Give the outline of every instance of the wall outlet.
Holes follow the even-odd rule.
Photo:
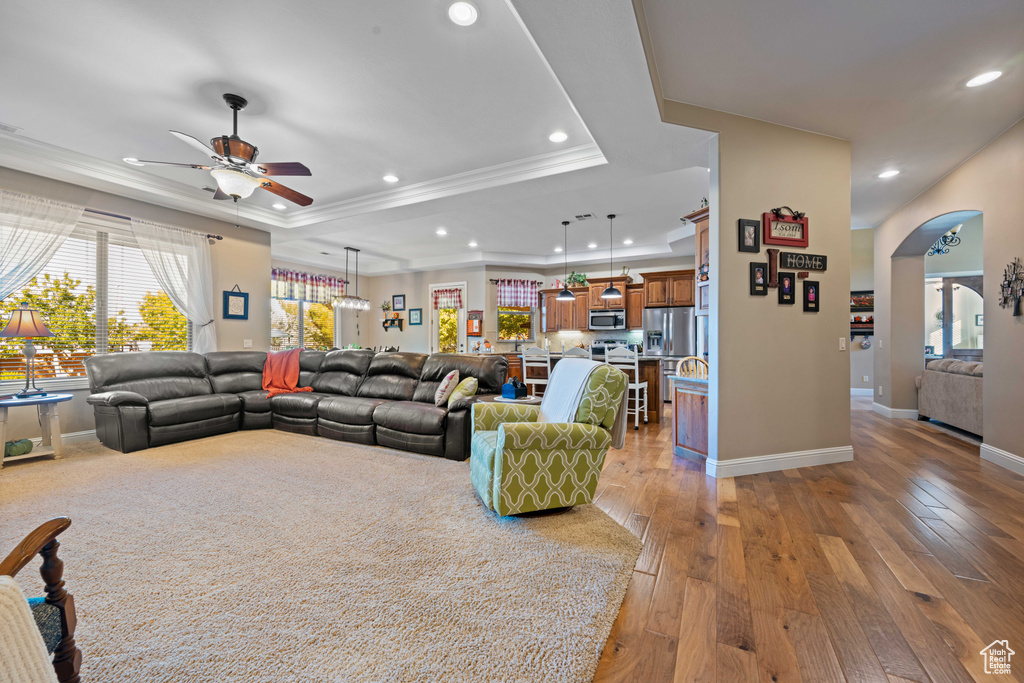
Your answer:
[[[252,348],[252,339],[244,339],[243,342],[243,348]]]
[[[839,350],[841,351],[845,351],[846,349],[847,340],[846,337],[840,337],[839,340]]]
[[[881,396],[884,394],[882,385],[879,385],[878,388],[878,395]]]
[[[862,382],[865,383],[869,383],[870,381],[870,379],[868,375],[863,375],[862,378]]]

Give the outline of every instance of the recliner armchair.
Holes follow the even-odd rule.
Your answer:
[[[539,422],[540,406],[504,403],[477,403],[473,405],[473,428],[470,463],[471,482],[485,505],[502,516],[579,505],[592,501],[606,454],[612,443],[612,431],[621,410],[627,383],[627,375],[612,367],[603,365],[593,370],[587,381],[574,422],[562,423]],[[549,391],[558,380],[557,365]]]

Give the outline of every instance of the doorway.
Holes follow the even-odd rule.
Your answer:
[[[466,282],[430,284],[429,288],[430,314],[430,353],[464,353],[466,349],[466,303],[467,299]]]

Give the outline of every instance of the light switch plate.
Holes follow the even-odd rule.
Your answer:
[[[252,348],[252,339],[244,339],[243,342],[243,348]]]
[[[846,337],[840,337],[839,340],[839,350],[841,351],[845,351],[846,349],[846,344],[847,340]]]
[[[870,379],[868,375],[864,375],[863,377],[862,375],[862,380],[864,383],[868,383],[870,380]]]

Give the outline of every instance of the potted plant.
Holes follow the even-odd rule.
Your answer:
[[[578,287],[586,286],[587,282],[587,276],[583,273],[578,273],[574,270],[566,279],[566,285],[569,287]]]
[[[390,301],[385,300],[381,305],[382,316],[385,320],[389,318],[389,312],[393,306]]]

